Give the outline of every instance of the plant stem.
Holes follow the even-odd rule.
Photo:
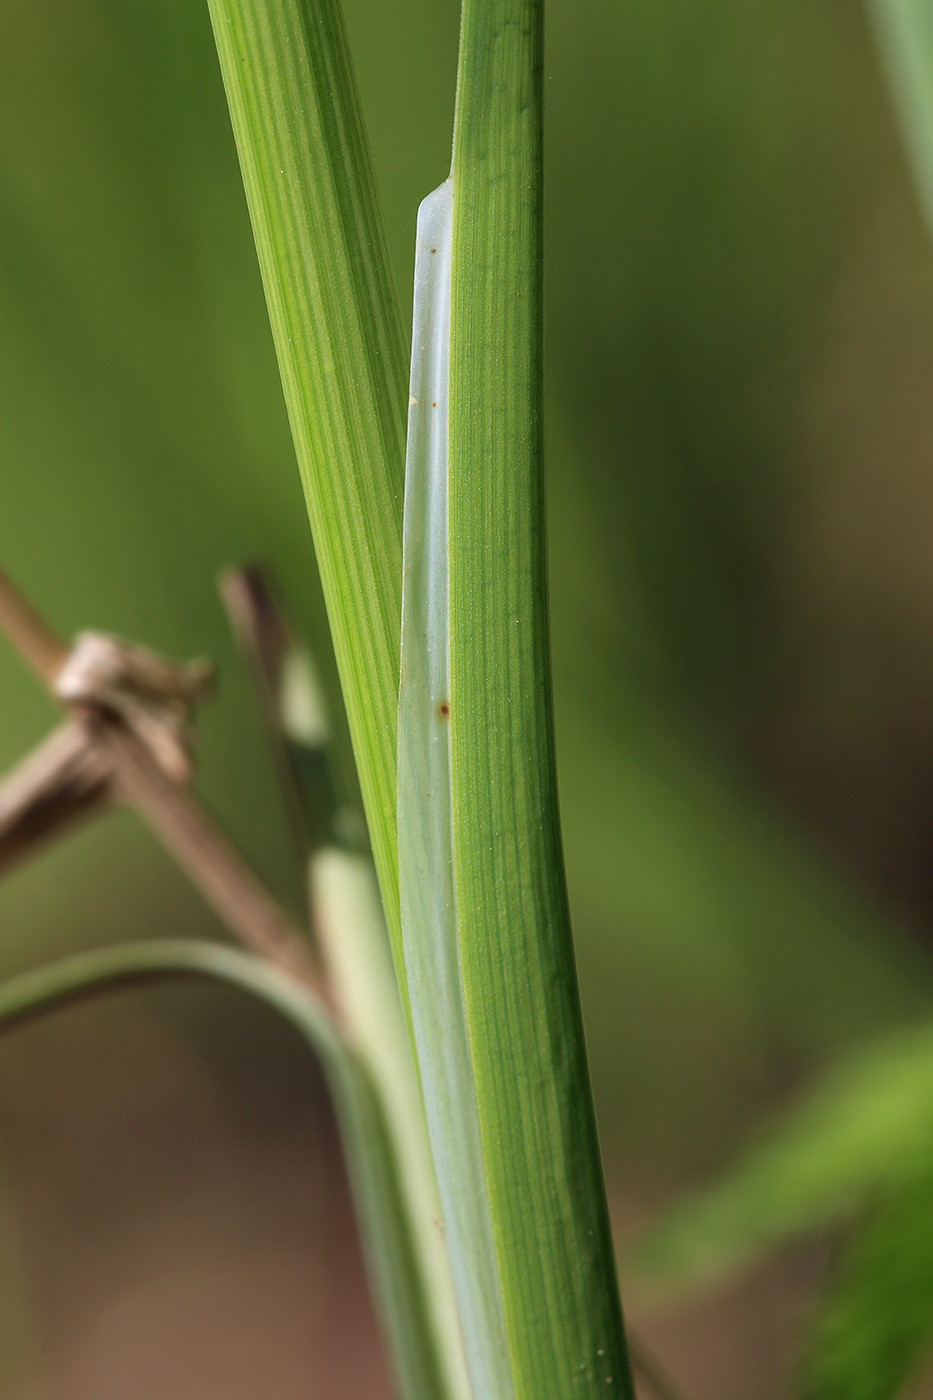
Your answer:
[[[586,1059],[573,953],[559,824],[551,705],[542,434],[542,0],[464,0],[454,144],[453,269],[451,295],[449,464],[450,749],[454,869],[463,989],[500,1282],[516,1395],[522,1400],[545,1395],[633,1394]]]

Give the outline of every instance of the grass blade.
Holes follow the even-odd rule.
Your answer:
[[[413,1021],[471,1377],[476,1397],[632,1394],[582,1034],[558,826],[550,693],[541,432],[541,4],[533,0],[465,0],[452,180],[421,206],[406,507],[399,823],[402,899]],[[423,276],[423,265],[442,261],[451,238],[450,305],[446,307],[443,276]],[[450,204],[450,234],[442,216]]]
[[[401,978],[395,812],[396,790],[396,728],[401,600],[401,505],[405,431],[405,348],[339,0],[208,0],[237,144],[279,364],[306,498],[389,929]]]
[[[464,994],[500,1279],[517,1396],[632,1393],[578,1001],[558,817],[550,686],[542,431],[542,154],[543,4],[538,0],[465,0],[454,139],[454,200],[450,388],[450,726],[454,861]]]

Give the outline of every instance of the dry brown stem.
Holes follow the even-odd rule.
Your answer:
[[[186,740],[191,707],[203,693],[208,677],[203,662],[179,666],[140,648],[86,633],[70,651],[4,572],[0,571],[0,628],[57,701],[69,711],[72,719],[19,765],[0,788],[0,865],[30,855],[80,818],[102,811],[112,800],[125,800],[138,810],[231,931],[253,951],[297,977],[331,1007],[330,993],[304,932],[268,892],[199,801],[183,784],[189,773]],[[90,657],[107,656],[106,678],[98,683],[93,665],[74,677],[74,663],[82,646]],[[58,684],[65,673],[71,677],[67,686]]]

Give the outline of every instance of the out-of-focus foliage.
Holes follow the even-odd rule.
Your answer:
[[[641,1259],[649,1274],[680,1283],[733,1268],[770,1243],[848,1218],[851,1237],[819,1308],[803,1369],[804,1394],[812,1400],[886,1400],[900,1393],[933,1337],[933,1034],[928,1026],[853,1061],[795,1112],[771,1140],[761,1143],[726,1179],[693,1204],[676,1211],[646,1240]],[[878,0],[873,8],[919,189],[928,218],[933,177],[933,73],[930,8],[916,0]]]
[[[933,1170],[933,1029],[921,1028],[861,1055],[815,1091],[771,1137],[756,1145],[733,1173],[699,1199],[673,1213],[641,1246],[641,1263],[645,1272],[672,1286],[712,1276],[743,1263],[777,1239],[854,1217],[880,1195],[910,1186],[884,1230],[909,1219],[910,1201],[916,1198],[922,1207],[919,1225],[929,1211],[929,1179]],[[929,1244],[929,1235],[920,1230],[912,1247],[921,1250],[920,1236]]]
[[[812,1400],[884,1400],[899,1392],[933,1337],[933,1182],[928,1176],[890,1194],[872,1213],[846,1252],[814,1330],[804,1371],[804,1394]]]

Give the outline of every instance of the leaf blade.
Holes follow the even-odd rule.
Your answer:
[[[933,1338],[933,1182],[927,1177],[894,1193],[875,1207],[850,1244],[812,1333],[803,1370],[804,1391],[813,1400],[888,1400],[899,1392]]]
[[[454,206],[451,323],[449,483],[450,738],[454,865],[463,987],[506,1327],[516,1395],[632,1393],[579,1008],[558,818],[551,705],[544,511],[542,383],[542,138],[543,6],[539,0],[465,0],[454,139]]]
[[[880,1191],[895,1190],[923,1176],[933,1165],[933,1028],[921,1026],[854,1055],[816,1086],[777,1129],[748,1151],[731,1174],[703,1195],[675,1209],[635,1249],[634,1261],[647,1277],[664,1286],[684,1286],[714,1278],[746,1262],[778,1240],[854,1216]]]
[[[397,971],[405,994],[399,930],[396,831],[396,728],[401,600],[401,510],[405,428],[405,346],[344,24],[338,0],[209,0],[290,421],[312,530]]]

